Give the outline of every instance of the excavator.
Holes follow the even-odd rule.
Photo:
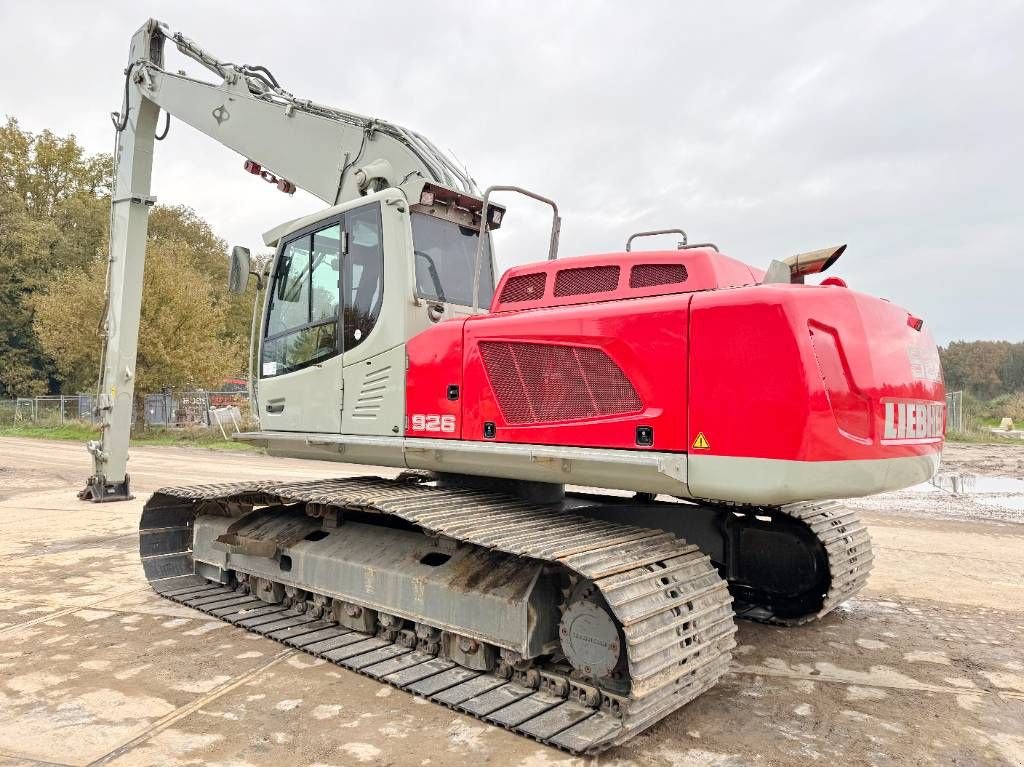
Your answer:
[[[224,62],[156,20],[147,21],[132,38],[117,129],[107,309],[97,412],[104,429],[89,447],[95,470],[80,498],[98,503],[132,497],[127,464],[154,144],[162,111],[242,155],[245,170],[289,193],[303,188],[329,207],[268,231],[262,241],[276,252],[268,268],[253,267],[247,248],[231,250],[230,290],[239,292],[254,273],[263,299],[254,309],[250,380],[258,430],[236,435],[271,455],[387,467],[386,475],[285,482],[272,479],[160,489],[143,506],[138,544],[145,575],[161,596],[356,672],[574,754],[593,754],[625,742],[707,691],[728,671],[738,618],[794,627],[820,619],[863,588],[873,562],[869,536],[857,514],[837,500],[908,487],[935,475],[944,439],[944,391],[936,346],[922,320],[894,303],[855,291],[837,276],[806,282],[835,264],[845,245],[773,260],[763,270],[726,256],[713,243],[689,244],[682,229],[638,232],[610,253],[558,258],[560,213],[553,201],[513,185],[479,189],[467,172],[425,137],[397,125],[300,99],[284,89],[267,67]],[[552,227],[547,258],[498,273],[491,239],[508,212],[493,194],[521,193],[552,207]],[[164,63],[166,41],[216,75],[212,83],[169,70]],[[647,251],[633,247],[646,235],[676,233],[679,247]]]

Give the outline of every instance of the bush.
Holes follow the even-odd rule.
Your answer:
[[[981,417],[998,421],[1005,417],[1010,417],[1016,424],[1024,423],[1024,391],[1001,395],[985,403]]]

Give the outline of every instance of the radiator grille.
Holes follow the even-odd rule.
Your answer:
[[[685,282],[688,276],[686,266],[682,264],[640,264],[632,267],[630,274],[630,288],[641,288],[680,283]]]
[[[521,342],[482,341],[480,348],[486,371],[505,420],[508,424],[522,424],[572,420],[639,411],[642,403],[634,388],[623,372],[602,350],[589,347]]]
[[[542,272],[519,275],[510,278],[503,288],[499,298],[499,303],[513,303],[525,301],[539,300],[543,297],[546,284],[546,274]]]
[[[598,266],[562,269],[557,273],[554,289],[554,296],[559,297],[613,291],[618,285],[620,267],[614,266]]]

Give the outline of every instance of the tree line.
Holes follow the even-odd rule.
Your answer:
[[[49,131],[29,133],[12,117],[0,126],[0,301],[0,398],[93,391],[98,376],[109,239],[110,198],[113,182],[113,160],[110,154],[89,155],[73,136],[58,136]],[[159,390],[161,386],[216,388],[224,379],[245,374],[253,293],[234,297],[226,292],[227,270],[226,243],[215,235],[207,223],[186,206],[155,206],[150,212],[136,383],[138,393]]]
[[[1018,392],[1024,392],[1024,342],[994,341],[955,341],[940,350],[940,354],[947,391],[963,390],[975,398],[986,400]]]

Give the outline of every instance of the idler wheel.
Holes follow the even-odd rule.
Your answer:
[[[574,669],[594,679],[599,679],[609,676],[619,663],[622,649],[619,630],[615,620],[603,606],[588,600],[572,602],[564,611],[560,621],[559,634],[563,653]]]

